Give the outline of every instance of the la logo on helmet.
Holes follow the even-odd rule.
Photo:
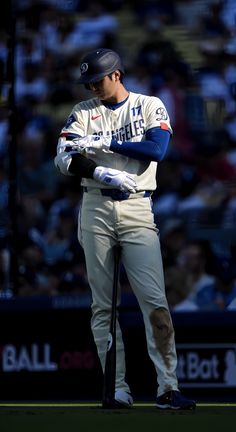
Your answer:
[[[80,67],[81,73],[81,74],[85,73],[88,69],[88,63],[82,63]]]

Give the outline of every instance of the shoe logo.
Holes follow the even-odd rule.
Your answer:
[[[100,115],[96,115],[98,116],[92,116],[91,118],[92,120],[96,120],[98,118],[102,116]]]

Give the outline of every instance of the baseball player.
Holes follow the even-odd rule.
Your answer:
[[[80,66],[81,75],[78,81],[92,92],[94,97],[75,105],[59,137],[55,164],[62,174],[77,176],[84,190],[78,226],[78,238],[84,250],[88,277],[92,293],[92,315],[91,326],[103,370],[104,369],[110,318],[114,266],[112,249],[118,242],[122,248],[122,260],[132,289],[137,298],[143,315],[149,356],[153,362],[157,373],[157,395],[156,404],[157,408],[188,409],[195,409],[195,402],[182,395],[178,389],[176,370],[177,361],[173,327],[165,293],[162,260],[158,232],[153,216],[151,196],[156,187],[156,172],[158,163],[164,158],[172,132],[169,117],[164,105],[159,98],[130,92],[123,85],[124,67],[118,54],[111,50],[102,48],[90,52],[84,57]],[[125,356],[121,330],[117,321],[117,347],[115,399],[117,403],[128,407],[132,406],[133,402],[129,386],[126,380]]]

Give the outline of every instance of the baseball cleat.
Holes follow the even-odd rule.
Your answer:
[[[192,410],[196,408],[196,404],[195,401],[187,398],[180,393],[180,391],[173,390],[165,393],[157,398],[156,403],[157,408],[163,409],[167,409],[180,410],[178,409]]]
[[[115,391],[115,404],[120,407],[127,408],[128,408],[132,407],[133,403],[133,399],[130,393],[127,392],[123,390],[119,390]]]

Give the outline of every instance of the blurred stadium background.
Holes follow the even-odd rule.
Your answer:
[[[175,326],[179,363],[178,375],[182,388],[201,399],[235,400],[236,374],[236,344],[235,335],[236,313],[236,14],[236,2],[232,0],[174,0],[166,2],[155,0],[112,0],[95,1],[75,0],[12,0],[8,5],[8,12],[0,17],[0,309],[0,376],[1,382],[0,399],[95,399],[101,397],[101,374],[89,326],[91,300],[83,253],[77,241],[77,218],[81,197],[81,187],[72,179],[59,175],[53,164],[59,132],[75,103],[91,95],[77,83],[80,59],[90,48],[107,47],[117,50],[124,59],[126,69],[125,84],[130,90],[161,97],[169,112],[174,133],[167,157],[158,168],[157,178],[158,186],[153,198],[153,207],[162,245],[167,294]],[[121,320],[128,349],[127,356],[128,370],[134,394],[137,398],[154,399],[155,385],[152,366],[146,357],[142,321],[123,267],[121,273],[122,291]],[[140,376],[145,367],[148,375]]]

